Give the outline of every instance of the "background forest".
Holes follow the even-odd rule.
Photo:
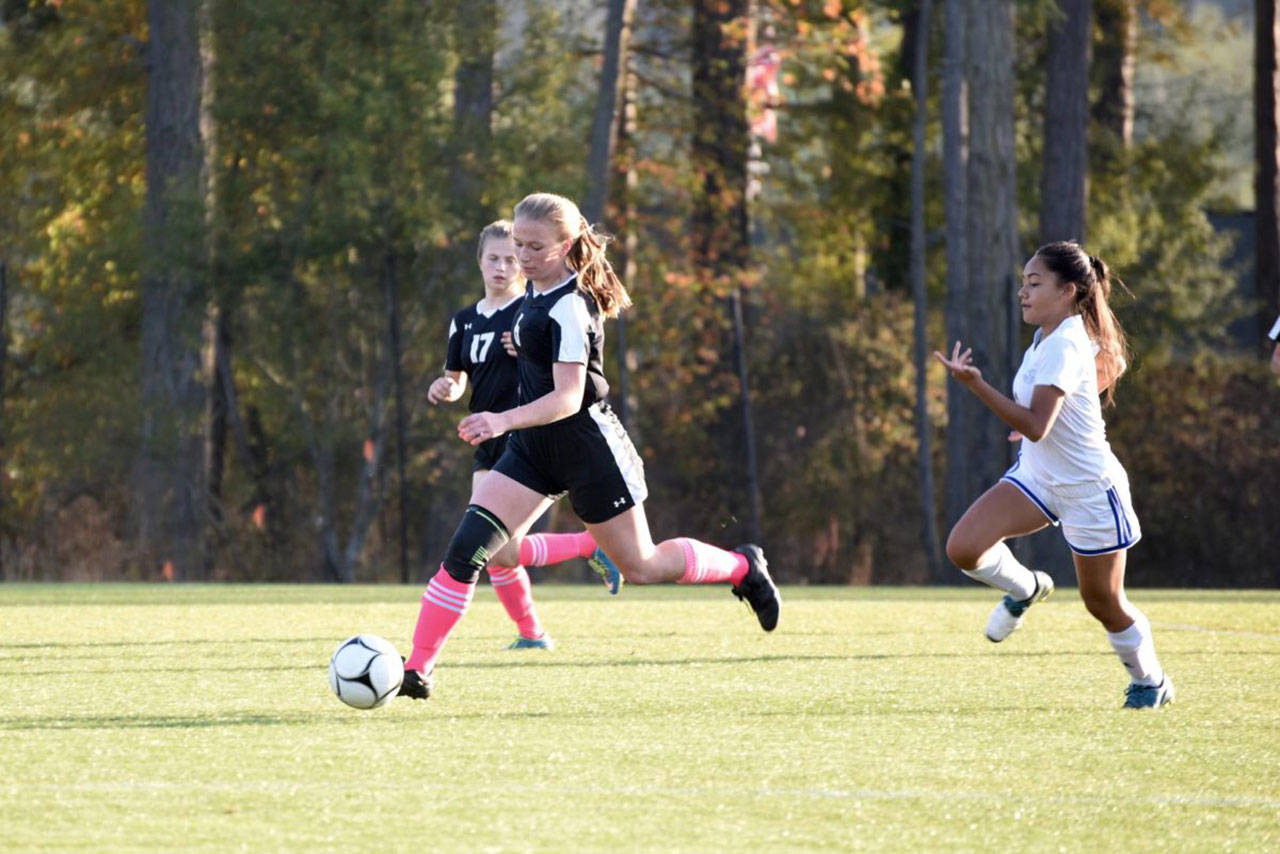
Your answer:
[[[472,455],[453,431],[462,407],[430,407],[424,392],[441,367],[449,315],[481,294],[474,235],[535,189],[568,194],[618,239],[611,251],[636,304],[607,334],[612,395],[647,463],[654,535],[679,531],[725,545],[760,538],[781,583],[921,583],[959,579],[938,551],[952,520],[1012,459],[1006,430],[923,356],[957,337],[976,345],[987,378],[1006,388],[1030,332],[1013,315],[1020,264],[1042,241],[1078,237],[1117,271],[1134,295],[1115,300],[1136,355],[1108,417],[1113,448],[1129,469],[1145,538],[1129,559],[1133,585],[1275,586],[1280,580],[1280,390],[1263,363],[1260,330],[1280,309],[1255,222],[1275,224],[1274,207],[1255,210],[1255,155],[1254,16],[1275,5],[1151,0],[467,0],[172,0],[0,0],[0,303],[7,342],[0,364],[0,558],[4,579],[417,580],[435,565],[466,501]],[[1068,552],[1055,532],[1022,546],[1069,579]],[[568,506],[556,506],[543,526],[577,530]],[[565,566],[547,575],[577,580],[582,567]]]

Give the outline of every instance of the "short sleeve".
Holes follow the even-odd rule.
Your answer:
[[[1268,334],[1268,337],[1275,341],[1280,342],[1280,317],[1278,317]]]
[[[550,317],[554,323],[555,331],[554,361],[587,364],[589,355],[588,332],[591,324],[591,318],[584,299],[578,293],[572,293],[557,301],[550,311]]]
[[[1092,354],[1086,354],[1078,344],[1066,336],[1051,336],[1041,344],[1043,350],[1035,372],[1034,384],[1055,386],[1067,394],[1077,391],[1088,376],[1088,372],[1095,370]]]
[[[446,371],[465,372],[465,365],[463,361],[463,335],[455,316],[450,323],[445,366]]]

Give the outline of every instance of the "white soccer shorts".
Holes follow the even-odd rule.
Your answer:
[[[1140,524],[1132,506],[1128,479],[1123,469],[1117,466],[1110,476],[1096,482],[1056,486],[1045,485],[1016,462],[1001,478],[1016,487],[1034,503],[1054,526],[1060,526],[1065,540],[1074,553],[1087,556],[1116,552],[1133,546],[1141,537]]]

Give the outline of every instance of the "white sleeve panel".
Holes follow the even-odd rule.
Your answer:
[[[585,301],[579,293],[572,293],[560,299],[552,306],[549,315],[559,328],[559,342],[554,361],[585,364],[588,362],[588,341],[587,334],[592,322]]]
[[[1086,372],[1093,369],[1093,359],[1091,354],[1087,354],[1073,341],[1064,335],[1051,336],[1041,344],[1042,354],[1035,373],[1035,385],[1052,385],[1069,394],[1077,390],[1086,377]]]
[[[1280,318],[1279,316],[1268,334],[1270,339],[1280,342]]]

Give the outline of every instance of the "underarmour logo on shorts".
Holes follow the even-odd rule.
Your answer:
[[[617,499],[613,502],[613,507],[620,507],[626,504],[626,498],[625,497]]]

